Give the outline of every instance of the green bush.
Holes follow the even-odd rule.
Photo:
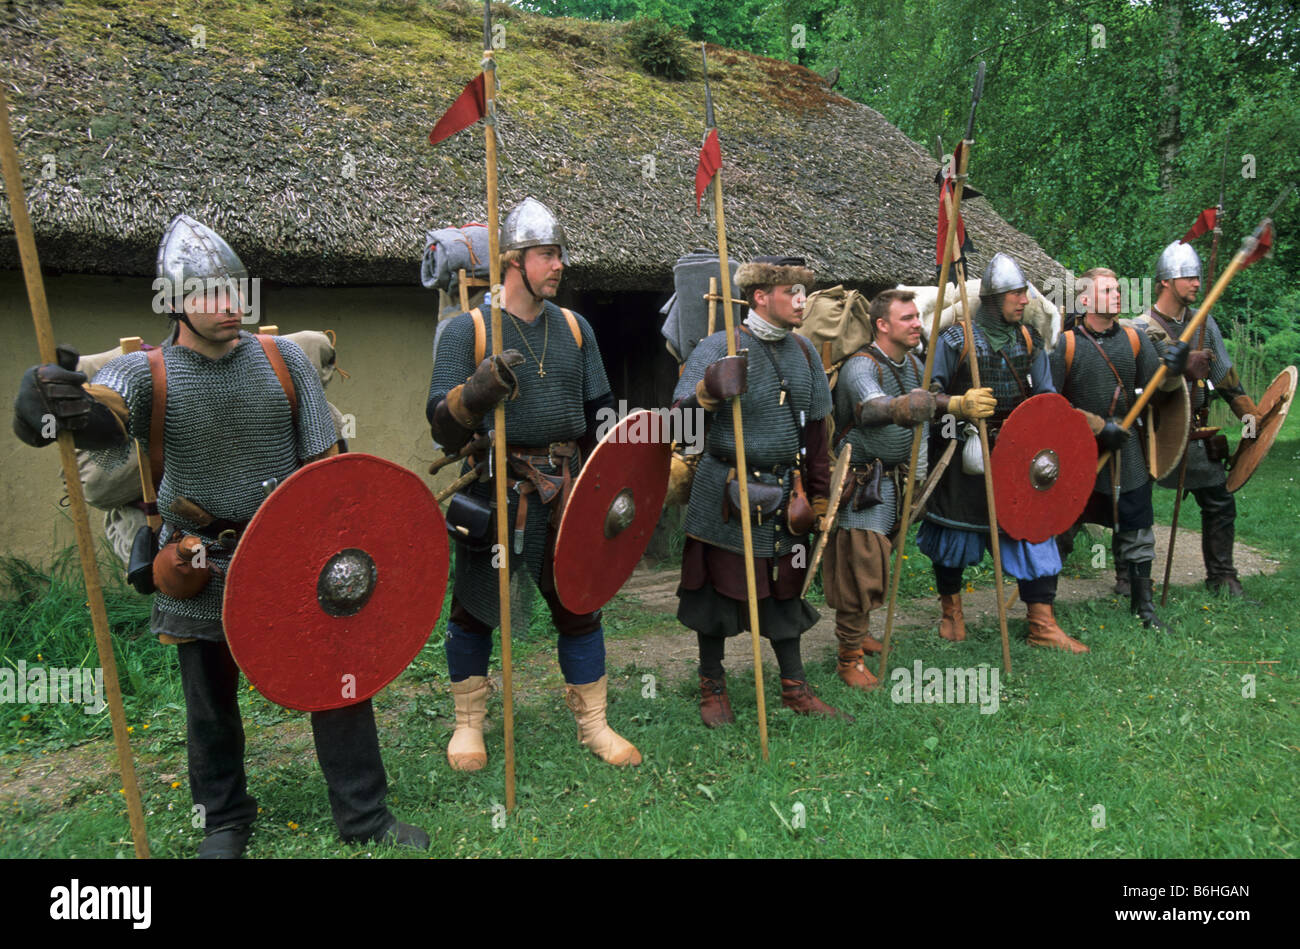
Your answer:
[[[656,18],[641,18],[630,23],[624,32],[632,57],[644,70],[652,75],[674,80],[686,78],[689,74],[688,58],[683,35],[681,31]]]

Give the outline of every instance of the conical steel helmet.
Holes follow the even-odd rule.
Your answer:
[[[537,246],[556,245],[560,247],[564,265],[568,266],[567,240],[563,228],[546,205],[531,197],[527,197],[509,212],[502,226],[499,245],[502,252]]]
[[[1028,281],[1016,261],[1006,254],[999,252],[989,262],[982,275],[980,289],[980,296],[989,296],[1028,287]]]
[[[232,248],[214,231],[187,214],[179,214],[167,226],[159,246],[156,265],[156,276],[174,280],[178,293],[188,279],[195,278],[206,281],[211,278],[226,279],[246,279],[249,275],[247,269]]]
[[[1202,276],[1201,263],[1199,256],[1193,247],[1180,241],[1175,241],[1167,246],[1161,253],[1156,264],[1156,280],[1164,280]]]

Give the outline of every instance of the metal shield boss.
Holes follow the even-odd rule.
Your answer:
[[[1231,461],[1231,467],[1225,486],[1229,492],[1235,492],[1245,484],[1268,453],[1285,420],[1297,386],[1297,368],[1289,365],[1280,372],[1257,403],[1258,414],[1254,422],[1256,436],[1252,439],[1242,438]]]
[[[1083,511],[1095,484],[1098,453],[1095,439],[1083,415],[1058,394],[1044,393],[1027,399],[1012,412],[1000,430],[991,457],[998,528],[1014,539],[1035,543],[1045,541],[1071,527]]]
[[[646,549],[661,513],[668,485],[672,441],[667,430],[667,417],[657,412],[639,410],[622,419],[601,440],[579,473],[564,511],[555,544],[554,573],[556,593],[566,609],[578,615],[600,609],[626,582]]]
[[[1144,448],[1149,473],[1157,481],[1163,479],[1178,468],[1188,444],[1192,411],[1188,386],[1184,384],[1170,391],[1156,391],[1143,414],[1144,425],[1141,437],[1147,439]]]
[[[383,459],[363,453],[344,453],[302,467],[277,487],[260,507],[241,538],[228,570],[223,605],[224,626],[231,653],[251,684],[273,702],[294,709],[316,711],[353,705],[374,695],[409,665],[434,629],[442,608],[449,568],[448,534],[434,497],[418,475]]]

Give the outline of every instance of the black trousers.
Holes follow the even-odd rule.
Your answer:
[[[250,823],[257,817],[257,801],[247,792],[244,762],[245,739],[237,698],[239,670],[225,642],[196,641],[177,646],[187,717],[187,757],[193,803],[202,806],[208,832],[227,825]],[[326,781],[331,810],[341,838],[346,841],[366,841],[383,833],[395,820],[385,805],[387,787],[371,701],[367,700],[344,708],[310,713],[317,757]]]

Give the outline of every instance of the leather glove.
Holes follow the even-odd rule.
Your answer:
[[[479,418],[495,408],[498,403],[507,398],[514,399],[518,394],[518,383],[512,368],[524,362],[524,356],[518,350],[510,349],[500,354],[487,357],[479,364],[474,373],[464,385],[461,395],[461,402],[465,410]]]
[[[1183,375],[1186,369],[1189,355],[1189,344],[1180,340],[1176,340],[1167,347],[1161,361],[1170,373],[1179,376]]]
[[[934,394],[921,389],[914,389],[906,394],[895,398],[890,403],[891,422],[901,426],[913,426],[929,420],[934,416],[937,400]]]
[[[1209,349],[1191,351],[1188,356],[1184,372],[1185,377],[1191,380],[1203,380],[1209,378],[1211,367],[1211,359],[1212,355]]]
[[[46,417],[53,417],[57,431],[75,432],[87,427],[96,400],[83,388],[88,376],[75,370],[79,357],[75,349],[62,345],[56,348],[58,363],[31,367],[23,375],[14,405],[14,431],[27,444],[40,447],[56,440],[41,434],[46,425]]]
[[[1123,429],[1114,417],[1106,421],[1100,432],[1096,433],[1096,440],[1101,451],[1114,453],[1120,449],[1126,441],[1129,433]]]
[[[971,388],[963,394],[951,396],[948,401],[946,410],[958,418],[968,421],[974,421],[992,416],[996,408],[996,402],[991,388]]]
[[[1083,409],[1077,410],[1081,413],[1088,424],[1090,431],[1094,436],[1099,435],[1105,425],[1105,420],[1098,415]]]
[[[735,356],[725,357],[714,362],[707,367],[702,381],[704,390],[708,398],[717,401],[724,401],[740,395],[747,391],[747,355],[739,354]]]

